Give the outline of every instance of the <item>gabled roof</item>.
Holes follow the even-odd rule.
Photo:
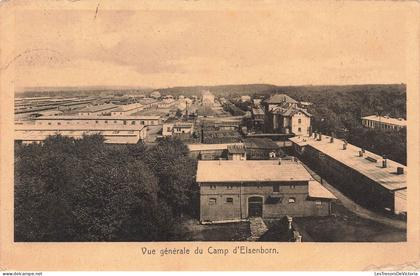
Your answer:
[[[244,149],[243,145],[228,145],[227,147],[228,153],[233,154],[244,154],[245,152],[245,147]]]
[[[289,96],[285,94],[276,94],[274,95],[273,95],[268,99],[264,101],[265,103],[272,104],[278,104],[286,102],[287,103],[298,103],[298,102]]]
[[[276,107],[271,110],[271,113],[283,115],[281,116],[288,116],[286,117],[292,116],[299,112],[303,113],[309,117],[313,116],[305,109],[300,108],[291,106],[287,107]]]
[[[243,160],[245,161],[228,160],[206,161],[200,160],[198,163],[197,174],[196,178],[197,182],[253,182],[257,181],[262,182],[287,181],[307,181],[311,180],[311,176],[303,166],[299,162],[279,160]]]

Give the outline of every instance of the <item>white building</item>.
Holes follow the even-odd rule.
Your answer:
[[[369,128],[388,130],[399,130],[403,128],[406,128],[407,122],[405,119],[401,118],[392,118],[388,116],[369,115],[371,116],[366,116],[361,118],[362,120],[362,125]]]
[[[49,125],[53,126],[72,125],[121,125],[126,126],[130,125],[141,126],[158,125],[162,123],[160,116],[46,116],[34,119],[36,125]]]
[[[116,144],[135,144],[147,137],[147,127],[140,125],[130,125],[126,126],[122,125],[77,125],[72,124],[66,125],[40,125],[26,124],[24,125],[15,125],[14,138],[15,141],[27,144],[28,143],[40,143],[50,136],[55,135],[60,135],[79,139],[86,135],[100,134],[104,137],[105,143]]]

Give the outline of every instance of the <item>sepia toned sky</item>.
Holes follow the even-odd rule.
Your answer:
[[[404,13],[400,12],[397,5],[355,5],[348,6],[342,2],[324,2],[310,9],[297,5],[280,5],[263,7],[255,10],[238,8],[222,9],[170,9],[116,10],[107,9],[105,4],[93,5],[91,9],[43,9],[25,9],[16,13],[15,54],[20,56],[14,62],[16,73],[16,83],[20,86],[68,86],[119,85],[161,87],[184,85],[202,85],[248,83],[268,83],[282,85],[321,84],[390,83],[405,83],[406,65],[406,25]]]

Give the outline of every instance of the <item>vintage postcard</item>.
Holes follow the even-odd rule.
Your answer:
[[[0,134],[1,209],[0,224],[0,271],[95,270],[326,270],[412,271],[420,269],[419,186],[419,97],[420,5],[413,1],[132,1],[0,1]]]

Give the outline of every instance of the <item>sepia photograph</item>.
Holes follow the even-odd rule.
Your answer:
[[[418,163],[410,163],[408,155],[418,148],[417,139],[410,145],[409,129],[418,130],[418,123],[409,116],[410,91],[418,94],[410,84],[408,17],[404,16],[409,5],[386,2],[368,4],[366,9],[352,2],[319,1],[313,9],[300,7],[307,2],[281,2],[285,10],[270,8],[280,3],[244,1],[244,7],[224,2],[179,1],[171,8],[146,1],[136,8],[118,7],[106,1],[92,1],[88,8],[67,8],[88,3],[53,3],[47,1],[27,6],[19,1],[14,9],[12,24],[13,44],[11,55],[0,60],[2,71],[12,75],[9,97],[10,174],[0,178],[12,180],[10,228],[13,246],[91,244],[98,242],[140,244],[138,250],[140,256],[154,254],[150,247],[163,245],[161,254],[189,254],[189,249],[179,249],[177,245],[195,246],[195,242],[207,242],[204,251],[210,255],[228,255],[235,251],[214,246],[212,242],[238,247],[238,254],[283,255],[282,246],[305,244],[341,245],[348,242],[355,246],[393,244],[405,246],[409,240],[410,220],[417,220],[418,212],[410,216],[408,199],[413,197],[409,177],[417,173]]]

